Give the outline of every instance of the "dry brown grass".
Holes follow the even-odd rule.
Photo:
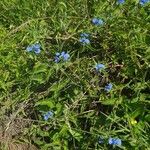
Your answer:
[[[20,119],[18,120],[13,120],[12,122],[8,121],[1,122],[0,127],[0,150],[39,150],[33,145],[28,143],[24,143],[18,142],[16,141],[19,141],[19,136],[22,135],[24,128],[29,125],[29,122],[26,122]]]

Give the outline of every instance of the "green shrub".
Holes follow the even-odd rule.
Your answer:
[[[42,150],[51,149],[62,149],[67,150],[79,149],[83,150],[88,149],[148,149],[150,145],[149,137],[150,107],[149,103],[150,97],[149,93],[150,89],[149,72],[150,74],[150,38],[149,29],[150,25],[149,10],[150,3],[140,4],[138,0],[126,1],[122,4],[115,1],[100,1],[96,0],[84,1],[79,0],[75,1],[58,1],[40,0],[36,1],[8,0],[2,0],[0,3],[1,7],[0,20],[0,35],[1,39],[0,44],[0,70],[1,74],[0,83],[0,104],[1,110],[0,115],[0,119],[3,124],[7,117],[9,120],[6,125],[7,129],[10,123],[19,119],[23,121],[29,120],[18,140],[32,143]],[[121,145],[114,145],[116,141],[111,144],[110,138],[116,140],[121,139]],[[101,64],[99,70],[95,65]],[[39,46],[35,45],[37,41]]]

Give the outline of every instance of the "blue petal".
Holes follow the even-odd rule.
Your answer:
[[[56,56],[54,61],[57,63],[60,61],[60,58]]]
[[[121,146],[122,145],[122,141],[120,139],[116,139],[116,145]]]
[[[63,58],[66,62],[69,58],[70,56],[67,52],[63,57]]]
[[[105,65],[101,64],[96,64],[96,66],[95,67],[97,71],[101,69],[104,69],[105,67]]]
[[[81,37],[89,37],[89,34],[85,33],[80,34]]]
[[[53,117],[53,112],[51,111],[49,111],[42,116],[44,116],[44,120],[48,120],[48,119]]]
[[[102,19],[94,18],[93,17],[92,22],[94,25],[100,25],[104,24],[103,20]]]
[[[102,25],[104,23],[102,19],[99,19],[97,25]]]
[[[48,120],[48,115],[46,113],[44,116],[44,120],[48,121],[46,120]]]
[[[108,142],[111,146],[113,143],[113,139],[111,138],[110,137]]]
[[[53,113],[54,112],[50,111],[48,113],[47,111],[48,118],[52,118],[53,117]]]
[[[63,53],[62,51],[60,57],[63,57],[65,54],[64,50]]]
[[[33,45],[33,48],[38,49],[40,49],[41,45],[38,43],[37,43]]]
[[[97,24],[98,23],[98,19],[97,18],[93,18],[92,21],[93,24]]]
[[[89,39],[85,39],[85,43],[88,44],[90,43],[90,40]]]
[[[27,49],[26,49],[28,52],[33,51],[38,54],[39,52],[40,54],[41,49],[40,51],[40,47],[41,47],[39,43],[35,43],[37,44],[33,44],[27,47]]]
[[[118,3],[121,4],[125,2],[125,0],[118,0]]]
[[[109,92],[112,88],[113,85],[110,83],[105,86],[105,91]]]
[[[33,46],[31,45],[32,46],[29,46],[25,49],[29,52],[33,50]]]
[[[116,145],[121,146],[122,144],[122,143],[121,139],[115,138],[109,138],[108,143],[111,145]]]
[[[148,2],[150,2],[150,0],[140,0],[140,4],[143,5]]]
[[[84,38],[80,38],[79,41],[82,43],[84,43],[85,39]]]
[[[39,49],[34,49],[34,51],[37,55],[38,54],[42,51]]]
[[[83,44],[83,45],[91,43],[90,42],[90,40],[84,37],[82,39],[81,37],[79,41]]]
[[[64,51],[60,53],[56,53],[56,56],[54,61],[57,63],[61,60],[67,61],[69,59],[70,55],[68,53],[64,53],[66,52]]]

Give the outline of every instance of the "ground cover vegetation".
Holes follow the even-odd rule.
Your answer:
[[[110,150],[114,149],[135,150],[148,150],[150,146],[150,75],[150,0],[67,0],[1,0],[0,3],[0,108],[0,144],[1,149],[17,149],[17,147],[29,149],[54,150]]]

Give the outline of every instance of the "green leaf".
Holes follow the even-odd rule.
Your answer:
[[[39,146],[45,145],[44,144],[44,142],[37,138],[34,140],[34,143],[38,145]]]
[[[55,104],[52,99],[45,99],[47,100],[43,100],[36,102],[35,106],[41,106],[45,105],[49,107],[50,108],[54,108],[55,106]]]
[[[49,76],[49,72],[47,71],[48,69],[48,65],[43,63],[38,62],[37,64],[36,62],[36,64],[33,69],[34,70],[30,73],[31,75],[31,79],[32,81],[36,81],[40,84],[41,84],[47,81],[48,80],[47,75],[48,73],[48,77]]]
[[[33,75],[32,75],[31,79],[32,81],[36,81],[40,84],[44,83],[46,80],[42,74],[35,74]]]
[[[67,84],[69,81],[70,80],[62,80],[59,82],[55,82],[50,89],[50,91],[58,92],[64,88]]]
[[[145,116],[145,120],[149,122],[150,122],[150,114],[148,114]]]
[[[44,71],[44,73],[47,72],[48,66],[48,65],[43,63],[37,62],[33,69],[33,74],[43,73]]]
[[[68,131],[68,126],[65,124],[64,124],[60,132],[59,131],[59,135],[67,138],[69,136]]]
[[[107,99],[100,102],[104,105],[116,105],[114,104],[118,103],[118,99],[114,98],[110,99]]]
[[[79,141],[83,138],[82,134],[77,131],[71,129],[69,130],[72,136],[78,141]]]
[[[61,103],[57,103],[56,106],[56,114],[58,114],[62,112],[63,106]]]
[[[142,114],[143,112],[143,108],[137,108],[136,110],[131,113],[131,118],[135,118]]]

